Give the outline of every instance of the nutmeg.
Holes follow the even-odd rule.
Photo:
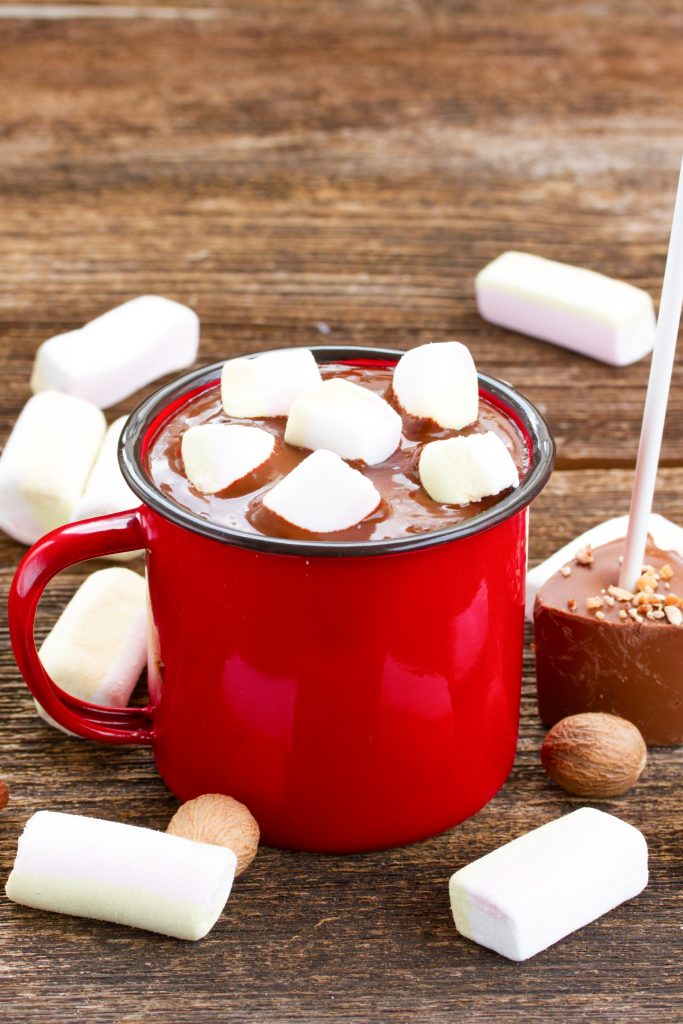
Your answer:
[[[2,810],[7,804],[9,800],[9,789],[7,785],[4,781],[0,780],[0,810]]]
[[[610,797],[623,794],[635,785],[646,765],[647,751],[645,742],[638,728],[627,720],[611,714],[592,712],[569,716],[556,723],[548,733],[542,745],[540,754],[544,769],[554,782],[575,795],[596,798]]]
[[[237,858],[236,875],[240,875],[249,865],[256,855],[260,836],[259,826],[246,806],[233,798],[222,794],[206,794],[186,802],[176,811],[167,828],[167,833],[200,842],[227,847],[233,851]]]

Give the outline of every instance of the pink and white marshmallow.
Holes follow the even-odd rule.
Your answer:
[[[35,393],[53,389],[89,400],[102,409],[113,405],[164,374],[187,367],[196,359],[199,341],[199,321],[195,312],[187,306],[160,296],[145,295],[121,304],[91,321],[80,329],[56,336],[44,342],[37,351],[30,386]]]
[[[522,252],[509,251],[502,254],[480,271],[475,280],[476,299],[480,315],[487,321],[575,351],[585,356],[616,366],[623,366],[641,359],[653,349],[656,323],[652,298],[644,290],[596,272]]]
[[[33,544],[46,533],[70,521],[82,495],[105,434],[106,424],[102,412],[94,404],[81,398],[50,390],[33,396],[23,408],[6,443],[0,459],[0,528],[10,536],[25,544]]]

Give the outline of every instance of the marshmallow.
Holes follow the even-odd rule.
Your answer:
[[[126,706],[146,662],[147,650],[146,582],[142,576],[124,567],[113,567],[97,571],[89,576],[74,594],[39,650],[40,659],[51,678],[61,689],[82,700],[101,705],[116,707]],[[42,717],[51,724],[57,724],[37,705]]]
[[[195,489],[203,493],[213,494],[224,490],[262,465],[271,457],[275,448],[275,437],[269,432],[257,427],[223,424],[204,424],[191,427],[182,435],[182,456],[186,475]]]
[[[162,375],[189,366],[196,358],[199,340],[199,321],[195,312],[188,307],[163,297],[148,295],[123,303],[86,324],[83,328],[53,337],[42,344],[37,352],[31,380],[31,388],[35,393],[51,388],[90,400],[101,408],[111,406]]]
[[[656,323],[652,299],[644,290],[592,271],[521,252],[507,251],[481,270],[475,280],[477,304],[481,317],[493,323],[562,346],[611,365],[623,366],[641,359],[653,349]]]
[[[71,517],[73,521],[82,520],[135,508],[140,505],[140,500],[129,488],[121,472],[118,461],[118,443],[127,418],[123,416],[112,423],[108,429],[94,465],[88,478],[85,490],[73,511]]]
[[[316,362],[309,349],[289,349],[230,360],[225,363],[222,373],[221,385],[222,403],[226,414],[237,417],[258,418],[285,416],[289,414],[293,401],[321,383],[321,376]]]
[[[646,840],[636,828],[613,816],[592,808],[581,808],[514,840],[454,873],[449,884],[451,906],[457,930],[464,936],[513,960],[525,960],[637,895],[646,887],[648,879],[648,854]]]
[[[382,498],[371,481],[359,471],[351,468],[337,455],[325,450],[319,450],[310,455],[265,495],[263,501],[265,507],[291,524],[304,530],[315,533],[326,533],[348,529],[360,522],[378,507]]]
[[[533,568],[527,572],[525,609],[526,619],[533,621],[535,600],[538,592],[545,582],[565,565],[572,563],[577,552],[588,546],[599,547],[612,541],[625,538],[628,527],[628,516],[624,515],[604,521],[580,535]],[[675,551],[683,558],[683,528],[658,514],[652,513],[649,518],[648,531],[658,549],[665,551]]]
[[[285,442],[291,445],[312,450],[325,449],[349,460],[362,460],[368,465],[375,465],[387,459],[398,447],[402,429],[401,417],[386,401],[368,389],[343,379],[333,377],[294,402],[286,425]]]
[[[197,940],[205,936],[216,923],[230,894],[237,860],[232,850],[132,825],[62,813],[39,811],[29,819],[19,840],[17,856],[5,889],[9,900],[34,908],[141,928],[182,939]]]
[[[423,487],[434,501],[445,504],[464,505],[498,493],[505,489],[519,486],[519,474],[509,451],[499,437],[492,432],[433,441],[424,446],[419,461],[419,475]]]
[[[478,380],[475,364],[467,347],[459,342],[451,341],[423,345],[410,350],[403,355],[395,367],[393,378],[393,391],[401,407],[412,416],[429,419],[444,428],[459,430],[476,421],[478,417]]]
[[[106,425],[103,414],[97,407],[82,399],[52,391],[46,391],[29,399],[17,419],[0,459],[0,528],[21,543],[32,544],[47,532],[69,521],[80,498],[104,436]]]

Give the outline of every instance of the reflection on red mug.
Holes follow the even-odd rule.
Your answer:
[[[518,424],[529,446],[530,467],[520,486],[483,514],[444,530],[367,543],[287,540],[246,534],[201,519],[171,502],[149,481],[144,455],[159,426],[194,393],[218,381],[221,364],[185,375],[145,400],[130,417],[122,436],[121,464],[128,483],[143,502],[139,509],[65,526],[46,536],[27,553],[17,572],[10,597],[10,626],[17,662],[32,693],[55,720],[78,735],[106,742],[151,744],[161,777],[181,801],[209,791],[228,793],[249,805],[270,845],[318,851],[360,851],[410,842],[440,832],[478,811],[505,782],[514,761],[518,728],[523,635],[528,506],[551,474],[555,449],[547,427],[535,408],[507,385],[480,374],[480,391]],[[149,705],[145,708],[114,709],[91,705],[65,694],[49,679],[38,658],[32,633],[36,608],[45,585],[58,571],[81,560],[145,547],[150,601]],[[400,351],[325,346],[313,350],[318,362],[397,361]]]

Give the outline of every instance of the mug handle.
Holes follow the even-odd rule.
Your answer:
[[[121,553],[148,547],[148,539],[141,508],[65,525],[47,534],[29,549],[19,565],[10,588],[8,612],[10,635],[17,664],[30,691],[49,716],[66,729],[82,737],[117,744],[151,744],[153,737],[151,708],[112,708],[88,703],[68,694],[57,686],[43,667],[35,645],[34,628],[37,607],[46,585],[57,573],[78,562],[108,554]]]

